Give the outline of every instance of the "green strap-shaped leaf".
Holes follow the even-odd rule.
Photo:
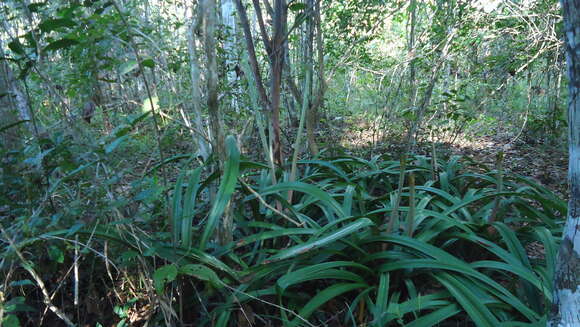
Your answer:
[[[328,278],[350,280],[362,283],[365,281],[358,275],[346,270],[340,270],[335,268],[342,268],[351,267],[360,269],[370,271],[366,266],[354,262],[342,261],[330,262],[322,263],[295,270],[286,274],[279,279],[277,283],[281,290],[284,290],[290,286],[312,280]],[[326,273],[330,271],[332,273]]]
[[[183,192],[182,194],[183,181],[185,173],[186,172],[182,172],[178,177],[175,184],[174,192],[172,202],[172,229],[173,239],[175,246],[179,245],[179,240],[181,224],[182,216],[182,200]]]
[[[522,266],[524,266],[531,269],[531,265],[529,261],[528,256],[523,246],[517,237],[514,231],[504,224],[505,223],[497,222],[492,225],[499,231],[499,232],[504,242],[507,246],[510,253],[514,256],[521,262]]]
[[[208,240],[212,236],[225,209],[235,189],[239,172],[240,155],[237,146],[235,138],[229,135],[226,139],[227,160],[224,166],[223,178],[217,193],[216,199],[209,214],[208,220],[200,241],[200,250],[205,250]]]
[[[426,327],[437,326],[441,322],[461,312],[461,309],[455,304],[451,304],[436,310],[428,314],[424,315],[408,324],[404,327]]]
[[[276,193],[281,192],[285,192],[290,190],[305,193],[313,197],[319,201],[325,204],[330,208],[336,213],[338,217],[344,217],[345,215],[342,206],[331,196],[326,192],[315,186],[301,182],[288,182],[286,183],[281,183],[271,186],[267,187],[260,191],[260,195],[262,196]]]
[[[275,261],[282,260],[302,254],[321,247],[341,239],[351,234],[356,232],[360,229],[374,225],[372,221],[367,218],[362,218],[341,228],[327,235],[311,240],[299,245],[281,251],[264,262],[264,264]]]
[[[300,310],[298,315],[304,319],[308,319],[315,311],[317,309],[329,301],[342,294],[359,288],[367,288],[369,285],[362,283],[338,283],[340,284],[335,284],[319,292]],[[295,326],[300,323],[299,318],[295,318],[292,322],[291,326]]]
[[[192,227],[193,219],[195,215],[195,200],[197,196],[198,192],[200,188],[200,182],[201,167],[197,167],[192,173],[188,181],[187,190],[185,195],[182,214],[181,229],[181,245],[185,248],[189,248],[192,244]]]
[[[446,287],[449,291],[478,327],[495,327],[500,326],[500,322],[497,319],[474,293],[466,286],[470,283],[466,280],[459,280],[458,278],[446,273],[440,273],[435,275],[438,281]]]
[[[385,317],[385,312],[386,314],[389,302],[390,273],[381,273],[379,283],[377,290],[377,295],[375,305],[373,312],[374,322],[378,323],[378,326],[381,326]]]
[[[266,231],[251,235],[244,238],[240,240],[235,244],[235,248],[241,247],[257,241],[261,241],[274,238],[281,237],[287,237],[295,235],[313,235],[317,230],[310,228],[283,228],[285,229],[270,231]]]
[[[490,292],[494,290],[501,294],[501,299],[512,306],[530,319],[534,319],[535,314],[530,315],[529,309],[516,297],[507,289],[486,275],[476,270],[470,265],[443,250],[431,245],[403,236],[390,235],[377,238],[389,242],[391,242],[420,251],[422,256],[430,257],[434,260],[426,259],[413,259],[400,266],[402,259],[396,262],[385,264],[381,266],[382,271],[389,271],[408,268],[412,264],[411,268],[435,268],[452,270],[472,277],[488,286]]]

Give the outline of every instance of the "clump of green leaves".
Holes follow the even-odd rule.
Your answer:
[[[542,324],[551,298],[551,281],[554,267],[556,242],[561,226],[554,218],[566,215],[566,204],[545,188],[524,177],[490,169],[458,157],[435,161],[423,156],[412,157],[403,165],[400,161],[378,156],[370,160],[348,156],[299,161],[300,175],[296,181],[289,182],[281,170],[276,172],[278,183],[272,184],[271,169],[266,165],[240,159],[233,140],[228,143],[229,162],[224,166],[218,192],[212,200],[202,195],[219,175],[213,174],[203,179],[203,167],[187,170],[178,177],[170,197],[171,217],[165,226],[148,221],[119,221],[73,230],[51,231],[50,237],[89,239],[111,243],[109,258],[122,264],[122,269],[150,270],[150,279],[143,281],[171,306],[162,310],[167,319],[181,318],[184,322],[200,325],[235,326],[243,319],[258,319],[275,325],[296,326],[327,324],[386,326],[426,326],[472,322],[479,326]],[[234,243],[216,244],[213,235],[227,205],[231,206],[235,218]],[[29,246],[48,237],[42,235],[19,242],[19,247]],[[399,198],[397,189],[400,173],[407,180]],[[530,246],[544,248],[540,256],[528,256]],[[183,298],[177,301],[169,294],[177,294]],[[155,230],[159,226],[167,228],[165,233]],[[292,203],[288,201],[288,192],[293,192]],[[237,315],[239,309],[250,316]],[[188,312],[201,313],[188,317]]]

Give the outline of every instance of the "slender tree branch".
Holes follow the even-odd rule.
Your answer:
[[[266,93],[259,68],[255,51],[255,47],[253,41],[253,37],[251,32],[246,10],[241,1],[242,0],[234,0],[239,14],[240,21],[244,35],[247,49],[248,53],[248,59],[258,92],[264,110],[268,110],[270,107],[270,102]]]
[[[270,56],[272,55],[272,42],[269,37],[266,30],[265,24],[263,19],[262,12],[259,2],[259,0],[252,0],[258,23],[261,35],[267,54]]]

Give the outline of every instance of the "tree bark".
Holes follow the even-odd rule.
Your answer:
[[[561,0],[563,11],[567,51],[567,60],[569,80],[568,124],[569,128],[569,170],[570,198],[566,223],[563,233],[563,239],[558,254],[554,279],[554,296],[551,315],[547,325],[554,327],[565,327],[580,326],[580,101],[578,97],[580,93],[580,0]]]
[[[279,165],[283,165],[283,158],[281,142],[280,121],[280,102],[282,75],[284,63],[284,42],[287,42],[286,36],[287,26],[287,8],[285,0],[275,0],[274,4],[273,31],[272,47],[270,55],[271,71],[272,75],[270,88],[271,106],[271,120],[273,136],[273,149],[274,161]]]
[[[15,123],[19,120],[15,110],[13,110],[9,81],[6,75],[6,71],[7,65],[5,61],[1,61],[0,78],[0,114],[2,117],[2,121],[0,124],[0,128]],[[12,149],[17,148],[20,142],[19,134],[19,126],[15,126],[2,131],[0,134],[1,147],[8,149]]]
[[[222,166],[225,161],[224,138],[222,118],[218,101],[218,83],[217,64],[216,35],[215,37],[217,16],[216,13],[216,0],[205,0],[204,8],[205,12],[204,19],[205,45],[207,61],[207,103],[210,120],[210,124],[212,136],[213,153],[218,155]]]
[[[27,128],[30,135],[38,135],[38,131],[33,123],[30,110],[30,106],[27,98],[20,88],[14,75],[6,60],[0,60],[0,118],[0,128],[19,121],[27,121],[23,126]],[[10,128],[2,132],[2,141],[4,146],[12,149],[18,147],[22,139],[20,131],[22,125]]]
[[[239,108],[236,96],[234,90],[237,89],[236,82],[237,77],[234,69],[235,65],[236,51],[236,27],[234,13],[234,5],[233,0],[221,0],[221,14],[222,24],[225,29],[223,47],[225,55],[225,63],[228,86],[232,90],[230,100],[231,107],[238,113]]]
[[[236,0],[236,4],[245,38],[248,52],[248,58],[260,97],[263,106],[266,106],[270,114],[271,142],[273,148],[272,153],[276,164],[280,166],[283,162],[280,132],[280,111],[281,85],[284,62],[284,43],[287,42],[287,6],[285,0],[275,0],[274,4],[272,21],[273,27],[273,35],[271,40],[267,33],[258,0],[254,0],[254,7],[256,11],[257,18],[265,48],[269,57],[271,71],[270,90],[269,98],[266,93],[259,70],[255,49],[248,19],[245,8],[240,0]]]
[[[219,158],[219,170],[222,171],[226,161],[225,140],[223,128],[224,128],[223,119],[218,100],[218,81],[217,62],[216,33],[217,11],[216,0],[204,0],[204,23],[205,45],[207,64],[207,102],[211,131],[212,153]],[[228,207],[223,215],[221,224],[218,233],[218,239],[221,244],[226,244],[232,241],[233,235],[233,222],[228,203]]]
[[[261,103],[265,111],[269,110],[270,106],[270,102],[266,93],[262,79],[258,63],[254,45],[253,38],[246,10],[241,1],[242,0],[236,0],[235,2],[239,16],[241,26],[244,33],[244,36],[248,53],[248,60],[258,93]]]
[[[310,151],[313,156],[316,156],[319,152],[316,140],[315,130],[318,126],[319,119],[318,108],[322,105],[326,86],[324,79],[324,62],[321,25],[320,8],[320,4],[318,0],[315,5],[313,0],[308,0],[308,8],[314,8],[313,13],[314,17],[309,17],[308,22],[309,26],[308,41],[309,50],[313,51],[314,27],[316,27],[316,38],[318,54],[318,84],[317,97],[312,101],[308,98],[309,103],[306,122],[307,138]],[[308,66],[307,69],[311,72],[313,63],[309,58]],[[304,92],[310,92],[310,90],[305,90]]]
[[[200,71],[195,36],[199,31],[200,27],[203,22],[203,10],[201,1],[198,5],[197,12],[193,11],[192,16],[192,21],[188,33],[188,47],[190,62],[191,76],[192,108],[196,133],[194,135],[194,139],[198,145],[198,155],[202,158],[204,162],[209,158],[210,151],[204,131],[204,125],[201,108],[202,96],[201,98]]]

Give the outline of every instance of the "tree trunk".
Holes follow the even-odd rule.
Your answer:
[[[2,117],[2,121],[0,124],[0,128],[15,123],[19,120],[16,113],[13,109],[11,98],[11,94],[9,85],[9,81],[6,75],[6,67],[7,65],[5,61],[1,61],[0,80],[0,114]],[[15,126],[0,132],[0,147],[7,149],[12,149],[17,148],[20,142],[19,134],[19,126]]]
[[[415,48],[415,42],[416,20],[417,4],[415,0],[411,0],[410,5],[410,17],[409,21],[410,27],[408,43],[408,55],[410,59],[409,63],[410,79],[409,81],[411,94],[410,99],[411,103],[411,107],[414,107],[416,105],[417,93],[418,90],[416,86],[416,78],[415,55],[416,57]]]
[[[30,110],[30,106],[27,98],[21,90],[13,73],[6,60],[0,60],[0,128],[19,121],[28,121],[23,125],[27,128],[30,135],[38,135],[38,131],[32,121]],[[2,133],[2,139],[3,145],[9,148],[16,148],[22,140],[21,134],[19,131],[22,125],[10,128]]]
[[[274,161],[279,165],[283,165],[283,158],[281,141],[280,122],[280,99],[282,76],[284,61],[284,42],[287,42],[286,35],[287,8],[285,0],[275,0],[274,8],[273,27],[273,33],[272,46],[270,55],[271,71],[272,75],[270,88],[271,106],[271,120],[273,134],[272,138]]]
[[[554,284],[554,296],[551,315],[547,325],[553,327],[565,327],[580,326],[580,101],[578,97],[580,93],[580,0],[561,0],[563,11],[567,50],[567,59],[569,79],[569,101],[568,105],[569,133],[569,171],[570,197],[567,220],[563,233],[563,239],[559,251],[555,269]]]
[[[312,46],[314,35],[314,27],[316,27],[316,34],[318,69],[318,85],[317,96],[308,108],[306,123],[307,131],[307,136],[309,148],[312,155],[316,156],[319,152],[316,140],[315,130],[318,126],[319,119],[318,108],[323,105],[326,88],[324,73],[324,60],[321,23],[320,10],[320,3],[318,0],[315,5],[313,0],[309,0],[309,8],[314,6],[314,18],[309,18],[310,30],[311,30],[308,36],[309,40],[308,42],[310,46]],[[307,69],[312,70],[312,61],[310,61]]]
[[[224,34],[223,48],[225,55],[225,63],[228,86],[231,90],[230,103],[234,111],[238,112],[239,108],[236,96],[234,91],[237,89],[236,84],[237,77],[234,68],[235,68],[236,48],[236,28],[234,12],[234,5],[233,0],[221,0],[221,15],[222,23],[225,29]]]
[[[222,118],[218,101],[218,85],[217,62],[216,39],[215,33],[216,31],[216,0],[206,0],[204,8],[205,10],[205,45],[207,60],[207,90],[208,94],[207,99],[208,112],[209,112],[212,137],[213,153],[218,155],[222,165],[225,161],[224,138]]]
[[[199,63],[195,38],[196,33],[198,32],[203,21],[203,9],[200,2],[198,5],[197,12],[193,11],[192,16],[192,21],[188,33],[188,47],[190,62],[191,76],[192,108],[195,127],[194,139],[198,146],[198,155],[203,159],[204,163],[209,157],[210,150],[204,132],[204,125],[201,108],[201,97],[200,72]]]
[[[250,26],[245,8],[240,0],[235,2],[244,34],[248,54],[248,58],[254,79],[262,105],[268,109],[270,114],[270,128],[271,132],[270,139],[273,148],[272,152],[274,162],[280,166],[283,162],[280,132],[280,106],[282,74],[284,65],[284,43],[287,42],[287,6],[285,0],[275,0],[274,7],[272,11],[273,36],[271,41],[267,33],[265,23],[260,9],[259,1],[253,0],[254,7],[256,12],[256,17],[264,45],[269,57],[271,71],[270,90],[269,98],[262,83]],[[266,9],[270,11],[271,7]]]
[[[226,160],[224,129],[223,119],[218,100],[218,81],[217,60],[216,37],[216,31],[217,13],[216,0],[204,0],[204,8],[205,44],[207,64],[207,102],[211,131],[212,153],[219,158],[219,170],[222,171]],[[233,219],[229,203],[222,217],[222,221],[218,233],[218,239],[221,244],[227,244],[233,240]]]

